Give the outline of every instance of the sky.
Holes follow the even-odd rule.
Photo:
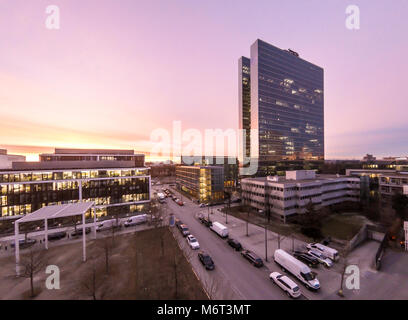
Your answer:
[[[258,38],[284,49],[290,48],[298,52],[302,58],[325,68],[325,155],[326,159],[360,158],[368,152],[378,156],[407,156],[408,127],[406,121],[408,94],[406,79],[408,72],[407,14],[408,2],[404,0],[383,1],[379,0],[352,1],[334,0],[241,1],[237,0],[173,1],[107,0],[0,0],[0,147],[8,149],[9,153],[26,154],[30,160],[38,153],[52,151],[54,147],[105,148],[121,148],[149,152],[152,147],[151,133],[161,128],[172,133],[173,121],[181,121],[182,130],[195,129],[202,133],[206,129],[238,129],[238,57],[249,56],[250,45]],[[351,3],[360,8],[360,30],[350,30],[345,27],[346,8]],[[47,5],[58,5],[60,16],[60,29],[51,31],[45,27]]]

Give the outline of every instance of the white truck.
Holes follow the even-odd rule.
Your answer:
[[[339,255],[337,250],[334,249],[319,243],[311,243],[307,245],[307,249],[317,251],[321,253],[328,258],[329,258],[333,261],[337,261],[339,259]]]
[[[141,214],[139,215],[133,216],[128,219],[124,224],[125,227],[128,227],[140,224],[147,222],[147,215],[145,214]]]
[[[117,223],[116,219],[112,219],[110,220],[106,220],[101,222],[97,225],[96,230],[98,232],[111,229],[114,228],[120,227],[120,222]]]
[[[211,226],[210,225],[210,229],[216,233],[221,237],[224,238],[228,237],[228,228],[221,224],[222,223],[217,222],[213,222]]]
[[[312,290],[316,290],[320,289],[320,284],[317,278],[315,273],[311,271],[309,267],[285,251],[281,249],[277,249],[274,253],[274,259],[275,263],[281,267],[283,271],[286,271],[290,273],[298,279],[305,285],[307,289]]]

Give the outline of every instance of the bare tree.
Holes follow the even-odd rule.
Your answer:
[[[342,297],[344,297],[343,287],[344,283],[344,279],[346,272],[346,271],[348,264],[348,256],[349,250],[348,248],[344,248],[341,252],[342,259],[341,268],[342,266],[341,273],[341,277],[340,288],[338,292],[338,295]]]
[[[111,253],[113,249],[114,244],[113,239],[108,238],[110,237],[106,237],[99,240],[98,243],[99,248],[102,249],[105,263],[105,268],[106,274],[109,274],[110,259]]]
[[[42,252],[35,250],[31,247],[27,255],[23,257],[22,262],[20,263],[24,270],[22,275],[20,276],[31,279],[30,280],[30,296],[33,297],[35,296],[34,279],[35,276],[39,271],[45,264],[44,260],[43,259]]]
[[[84,276],[80,282],[81,286],[85,291],[88,296],[92,297],[93,300],[97,300],[97,294],[101,283],[100,278],[97,271],[97,264],[95,259],[91,259],[93,260],[89,261],[90,264],[87,271]]]

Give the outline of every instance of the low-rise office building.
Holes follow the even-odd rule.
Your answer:
[[[70,155],[75,155],[75,159],[70,157],[57,159],[57,157],[66,154],[64,149],[59,154],[56,150],[56,156],[40,155],[40,162],[14,162],[12,169],[0,170],[0,212],[1,218],[12,218],[29,213],[48,205],[71,203],[82,201],[94,201],[96,205],[95,211],[98,216],[111,214],[119,212],[132,212],[142,210],[146,204],[150,202],[150,176],[148,170],[144,165],[144,155],[136,155],[130,150],[89,150],[71,149]],[[45,161],[44,157],[49,157],[54,159]],[[123,157],[121,161],[116,157]],[[112,158],[103,158],[107,155]]]
[[[224,197],[224,168],[221,166],[176,166],[176,184],[177,188],[191,195],[198,200],[203,203],[216,202],[222,200]]]
[[[408,172],[393,172],[395,173],[383,174],[379,177],[379,188],[381,195],[390,196],[394,195],[395,194],[404,194],[404,187],[406,191],[408,187]]]
[[[21,155],[18,155],[8,154],[6,149],[0,149],[0,169],[11,169],[12,167],[12,163],[15,162],[24,162],[26,159],[26,157]]]
[[[232,189],[236,188],[238,184],[239,170],[239,165],[237,157],[232,157],[224,156],[226,157],[218,156],[203,156],[197,157],[181,156],[181,164],[189,166],[189,165],[214,166],[218,166],[223,167],[224,171],[224,189]]]
[[[359,201],[360,195],[360,178],[334,175],[316,175],[315,171],[311,170],[299,170],[297,171],[286,171],[286,177],[273,176],[254,178],[246,178],[241,180],[242,195],[243,203],[257,209],[265,212],[268,210],[274,216],[285,222],[289,217],[293,217],[299,214],[305,213],[307,205],[311,202],[316,205],[317,208],[346,201]]]

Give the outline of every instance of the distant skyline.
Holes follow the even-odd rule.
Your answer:
[[[407,155],[408,126],[405,119],[408,96],[406,85],[408,45],[406,41],[408,2],[403,0],[385,1],[353,1],[360,9],[361,30],[349,31],[345,26],[347,2],[341,1],[236,1],[147,1],[59,0],[54,3],[60,7],[61,27],[58,31],[45,29],[45,9],[51,2],[42,0],[32,1],[0,1],[0,148],[6,148],[9,152],[32,156],[38,153],[53,151],[54,147],[97,148],[121,148],[149,152],[151,147],[150,133],[157,128],[171,129],[173,120],[180,120],[184,129],[194,128],[200,130],[238,128],[238,57],[249,55],[249,47],[258,38],[284,49],[290,48],[298,52],[301,57],[325,69],[325,159],[362,158],[367,152],[380,157]]]

